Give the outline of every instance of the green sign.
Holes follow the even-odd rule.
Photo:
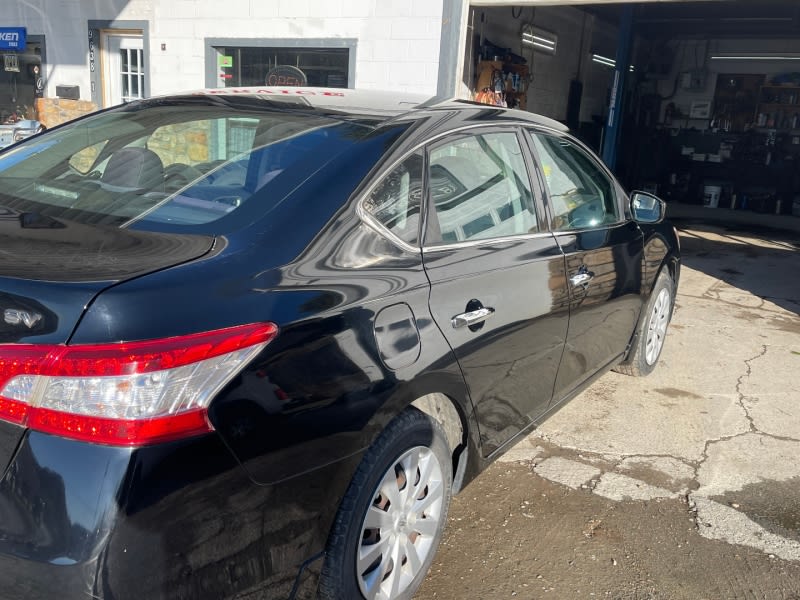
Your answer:
[[[233,67],[233,56],[218,55],[218,68],[228,68]]]

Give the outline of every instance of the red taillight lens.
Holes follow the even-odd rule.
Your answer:
[[[113,344],[66,346],[60,345],[0,345],[0,419],[57,435],[96,443],[126,446],[136,446],[172,440],[213,430],[207,418],[208,405],[217,392],[226,384],[276,336],[278,327],[271,323],[248,325],[172,338]]]

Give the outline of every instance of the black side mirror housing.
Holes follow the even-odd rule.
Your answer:
[[[664,219],[666,211],[666,205],[664,201],[654,195],[647,192],[639,191],[635,191],[631,193],[630,202],[631,211],[635,220],[640,223],[647,224],[653,224],[661,222]]]

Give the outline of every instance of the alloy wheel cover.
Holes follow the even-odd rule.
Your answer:
[[[442,524],[444,488],[443,470],[434,452],[428,447],[416,446],[403,453],[384,474],[373,495],[372,501],[362,522],[356,557],[356,575],[361,592],[367,600],[392,600],[408,588],[423,568],[427,560],[434,550],[436,536]]]
[[[645,359],[648,365],[653,365],[658,358],[663,347],[670,314],[670,304],[671,296],[668,289],[664,288],[659,291],[655,300],[648,324],[646,343]]]

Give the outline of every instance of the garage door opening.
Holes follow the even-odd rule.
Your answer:
[[[795,2],[623,2],[566,6],[529,3],[523,6],[486,0],[469,7],[459,93],[486,104],[498,104],[542,114],[569,125],[575,134],[604,157],[628,188],[653,191],[668,201],[800,217],[800,6]],[[631,43],[622,86],[616,62],[622,45]],[[619,133],[608,126],[615,109]],[[626,37],[625,12],[630,13],[630,35]]]

